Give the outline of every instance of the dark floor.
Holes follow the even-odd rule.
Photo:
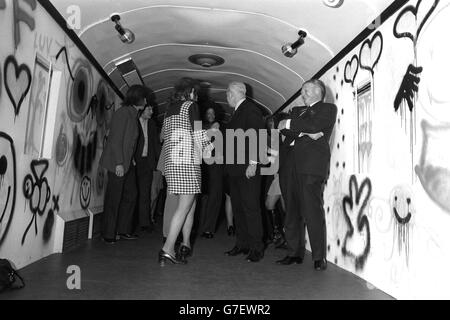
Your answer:
[[[247,299],[252,300],[269,299],[280,300],[321,299],[393,299],[378,289],[369,289],[367,283],[358,277],[329,263],[326,272],[313,271],[310,254],[306,256],[305,262],[301,265],[281,266],[274,264],[275,260],[282,258],[286,253],[282,250],[277,250],[271,245],[266,250],[264,259],[258,263],[248,263],[243,256],[229,257],[224,255],[224,251],[231,249],[234,243],[234,239],[226,235],[223,225],[213,239],[200,238],[195,242],[194,252],[187,265],[168,265],[161,268],[157,262],[157,254],[161,246],[161,227],[152,233],[143,235],[139,240],[131,241],[122,240],[113,245],[104,244],[100,239],[94,239],[84,246],[69,253],[52,255],[28,266],[20,270],[28,285],[24,289],[0,294],[0,300],[7,299],[115,299],[218,300],[228,300]],[[70,265],[78,265],[81,270],[81,290],[69,290],[65,284],[69,276],[66,272]]]

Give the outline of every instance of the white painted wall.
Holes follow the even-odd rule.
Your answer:
[[[19,268],[61,250],[62,232],[62,220],[55,216],[52,224],[49,218],[52,212],[57,216],[69,217],[82,210],[82,206],[93,207],[103,206],[103,194],[106,181],[99,173],[98,164],[106,128],[104,118],[109,119],[111,111],[106,111],[96,116],[94,111],[82,117],[85,104],[75,103],[71,93],[76,86],[71,78],[64,52],[56,60],[56,56],[62,47],[66,47],[71,72],[75,78],[82,68],[86,71],[85,97],[88,106],[91,99],[97,92],[101,79],[99,74],[57,24],[37,2],[35,7],[31,6],[25,1],[15,1],[17,13],[23,11],[31,23],[16,20],[13,1],[0,1],[0,75],[0,131],[3,135],[0,139],[0,167],[3,160],[3,173],[0,169],[0,216],[5,212],[0,223],[0,257],[10,259]],[[37,127],[42,126],[40,115],[42,108],[36,98],[36,93],[41,81],[38,73],[34,74],[36,53],[53,64],[56,69],[62,72],[62,81],[59,96],[51,159],[47,160],[36,166],[36,178],[32,174],[32,161],[38,160],[38,154],[31,148],[25,153],[25,145],[38,135],[25,135],[31,123]],[[92,165],[90,169],[77,171],[74,159],[82,153],[81,149],[76,151],[77,134],[80,138],[81,145],[85,146],[94,140],[94,133],[97,133],[97,144],[95,156],[84,156],[85,162]],[[15,205],[10,216],[12,206],[12,192],[8,201],[8,189],[14,184],[11,145],[6,138],[7,134],[12,140],[15,151],[16,179]],[[106,88],[108,104],[119,99],[109,87],[103,82]],[[20,41],[15,41],[12,27],[16,21],[19,28]],[[25,198],[24,184],[26,189],[30,187],[31,200]],[[14,101],[18,102],[23,93],[24,98],[19,108],[14,108]],[[48,237],[44,239],[44,227],[47,220]],[[32,111],[36,111],[35,120],[27,121],[32,115]],[[33,220],[32,208],[38,206],[36,213]],[[30,71],[31,79],[27,79],[26,70]],[[80,191],[86,196],[83,202],[80,196]],[[48,169],[41,174],[47,163]],[[17,61],[17,67],[10,61]],[[25,178],[31,173],[31,180]]]
[[[324,193],[329,247],[328,260],[356,274],[375,286],[399,299],[450,299],[450,276],[446,269],[450,262],[450,150],[450,88],[448,78],[450,71],[450,44],[447,33],[450,28],[450,0],[437,1],[437,7],[432,11],[433,0],[422,1],[417,14],[417,25],[410,9],[402,9],[378,29],[383,39],[383,50],[378,37],[359,54],[363,44],[359,45],[322,78],[328,86],[339,111],[332,141],[331,173]],[[409,111],[408,105],[403,101],[398,111],[394,111],[394,102],[407,68],[411,64],[422,67],[418,92],[413,100],[413,112]],[[373,105],[368,107],[370,115],[358,124],[357,99],[354,94],[357,88],[369,79],[373,81]],[[353,85],[344,81],[347,63],[355,55],[361,59],[363,65],[372,67],[379,54],[381,54],[372,79],[371,72],[359,67]],[[358,134],[364,134],[364,123],[372,124],[372,132],[362,139],[372,145],[369,156],[365,158],[363,168],[358,168]],[[417,39],[415,60],[413,41],[408,38],[395,38],[394,25],[397,17],[402,14],[396,26],[398,33],[408,32]],[[402,226],[394,216],[394,208],[402,219],[411,213],[410,221]],[[351,197],[349,186],[353,174],[358,182]],[[412,0],[405,7],[416,8],[417,0]],[[354,207],[342,203],[347,196]],[[347,67],[347,78],[352,78],[353,72]],[[352,226],[355,233],[345,238]],[[422,23],[421,31],[417,38],[417,31]],[[367,38],[372,41],[375,32]],[[364,250],[368,250],[367,256],[364,260]],[[365,208],[362,203],[367,200]]]

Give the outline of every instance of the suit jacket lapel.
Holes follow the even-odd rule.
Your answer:
[[[246,102],[245,99],[238,108],[239,109],[235,110],[230,121],[231,122],[233,122],[242,111],[244,106]]]

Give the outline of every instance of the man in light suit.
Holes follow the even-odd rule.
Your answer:
[[[333,130],[337,114],[337,107],[333,104],[323,102],[326,94],[326,88],[322,81],[313,79],[304,83],[301,94],[307,108],[305,112],[280,124],[279,128],[286,137],[287,141],[291,140],[294,145],[294,150],[293,160],[291,164],[292,176],[288,185],[289,192],[296,192],[300,210],[288,210],[285,223],[286,233],[286,239],[288,246],[288,254],[284,259],[277,261],[278,264],[285,265],[303,262],[305,251],[305,221],[308,231],[315,270],[325,270],[327,266],[326,253],[326,226],[322,195],[324,182],[327,177],[331,155],[329,144],[329,140]],[[309,134],[322,132],[324,136],[316,140],[310,137]]]

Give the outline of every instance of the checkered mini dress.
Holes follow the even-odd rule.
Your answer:
[[[171,115],[165,118],[163,126],[164,138],[164,172],[168,187],[167,192],[173,194],[197,194],[201,192],[201,157],[203,148],[209,143],[205,130],[198,131],[194,132],[191,126],[189,111],[193,101],[185,101],[182,105],[178,114]]]

